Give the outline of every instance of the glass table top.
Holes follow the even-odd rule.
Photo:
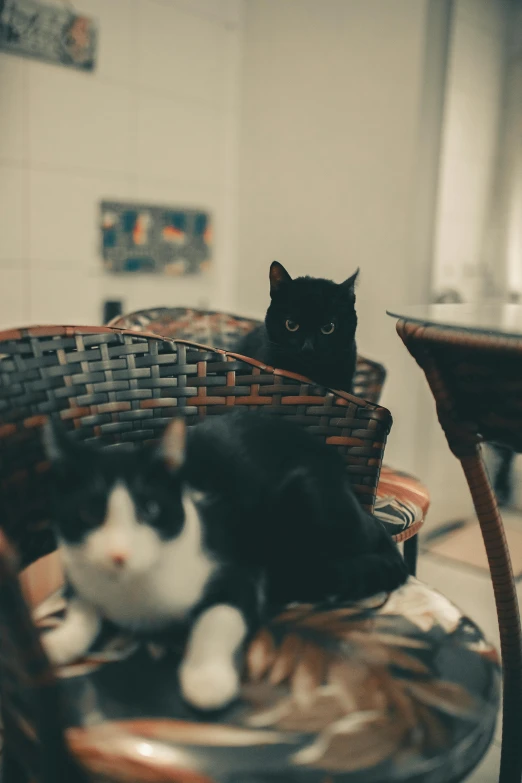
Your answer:
[[[387,314],[393,317],[424,324],[483,334],[514,337],[522,338],[522,305],[518,304],[496,302],[480,303],[454,304],[406,305],[386,310]]]

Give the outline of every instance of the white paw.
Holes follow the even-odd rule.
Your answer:
[[[213,710],[227,706],[239,693],[240,683],[238,674],[231,662],[217,662],[213,661],[198,665],[187,663],[182,664],[180,671],[180,682],[182,694],[185,700],[194,707],[204,710]]]
[[[62,666],[70,663],[82,656],[86,651],[77,636],[64,627],[59,627],[45,634],[41,638],[42,644],[47,655],[52,664],[56,666]]]

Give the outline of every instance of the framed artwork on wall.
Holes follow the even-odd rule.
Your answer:
[[[102,257],[106,271],[113,273],[149,273],[176,276],[201,274],[209,269],[212,256],[212,227],[210,214],[204,210],[111,201],[103,201],[100,206],[100,220]]]
[[[76,13],[72,7],[65,4],[50,5],[34,0],[0,0],[0,51],[41,60],[86,71],[93,71],[95,67],[97,44],[97,29],[93,20]]]

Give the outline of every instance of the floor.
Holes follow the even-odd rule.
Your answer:
[[[477,565],[472,565],[460,560],[440,554],[441,549],[438,545],[444,538],[437,536],[437,545],[434,544],[435,539],[421,541],[421,549],[418,566],[418,577],[443,593],[479,625],[487,637],[499,647],[499,637],[492,586],[487,570]],[[498,725],[495,740],[482,763],[468,779],[465,783],[497,783],[500,760],[500,725]],[[502,513],[506,529],[522,532],[522,514],[503,510]],[[517,586],[519,601],[522,606],[522,579],[518,579]],[[480,535],[475,539],[480,542]],[[475,526],[479,523],[470,522]],[[479,557],[472,559],[480,561]]]
[[[489,574],[489,566],[480,528],[475,519],[470,520],[461,520],[439,528],[424,539],[424,546],[430,554],[453,560],[458,564],[480,570],[484,573]],[[507,516],[504,520],[506,537],[509,548],[514,576],[517,580],[522,579],[522,516],[507,511]]]

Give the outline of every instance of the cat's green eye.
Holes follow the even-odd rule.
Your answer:
[[[321,332],[326,335],[331,335],[334,331],[335,327],[334,323],[330,323],[321,327]]]
[[[287,319],[285,325],[287,330],[291,332],[296,332],[299,328],[299,324],[295,322],[290,319]]]

